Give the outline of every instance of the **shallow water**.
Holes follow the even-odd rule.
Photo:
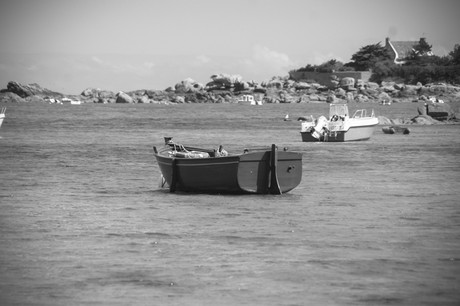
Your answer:
[[[0,305],[382,305],[458,305],[460,301],[460,208],[458,202],[460,191],[460,125],[412,126],[410,135],[385,135],[378,126],[370,141],[351,143],[302,143],[297,115],[326,113],[327,106],[312,104],[250,106],[217,104],[181,105],[55,105],[7,104],[7,116],[0,130]],[[173,136],[176,142],[217,148],[221,143],[227,151],[237,152],[246,147],[268,146],[272,143],[304,153],[302,182],[295,190],[281,196],[261,195],[201,195],[169,192],[158,188],[160,173],[152,155],[152,145],[162,146],[164,136]],[[377,113],[389,110],[372,105]],[[282,121],[287,112],[294,120]]]

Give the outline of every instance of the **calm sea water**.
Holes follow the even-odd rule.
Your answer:
[[[302,143],[296,118],[301,115],[327,113],[327,105],[312,104],[248,106],[240,105],[55,105],[7,104],[7,116],[0,130],[0,305],[460,305],[460,125],[412,126],[410,135],[384,135],[379,126],[370,141],[351,143]],[[302,182],[295,190],[280,196],[256,196],[173,194],[159,188],[160,173],[152,155],[152,145],[162,146],[165,135],[185,144],[218,148],[221,143],[227,151],[240,152],[244,147],[276,145],[304,153]],[[394,105],[395,109],[375,107],[377,112],[397,112],[408,106]],[[288,112],[293,121],[282,121]]]

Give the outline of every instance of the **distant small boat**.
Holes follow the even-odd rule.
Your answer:
[[[382,130],[385,134],[398,134],[396,133],[403,134],[409,134],[410,132],[409,128],[402,127],[398,126],[389,126],[387,127],[383,127]]]
[[[69,98],[65,98],[67,97],[61,99],[62,103],[70,103],[72,105],[80,105],[81,103],[81,101],[77,100],[73,100]]]
[[[221,147],[217,150],[197,148],[174,143],[170,137],[165,137],[165,147],[158,151],[154,145],[153,150],[162,175],[163,185],[169,186],[170,192],[181,191],[185,192],[208,193],[252,194],[282,194],[290,191],[299,185],[302,177],[302,154],[285,150],[279,150],[273,144],[270,148],[256,149],[250,150],[246,148],[242,154],[230,154]]]
[[[262,100],[256,100],[253,95],[242,95],[238,101],[238,103],[253,105],[263,105],[263,104]]]
[[[6,109],[6,107],[3,107],[0,111],[0,128],[2,124],[5,117]]]
[[[357,141],[368,140],[372,135],[375,127],[379,122],[372,111],[371,115],[367,115],[367,111],[364,109],[357,110],[352,117],[349,116],[348,107],[344,104],[331,104],[330,107],[329,119],[321,115],[319,118],[312,122],[301,120],[301,131],[302,141],[307,142],[316,142],[320,141],[329,142],[336,142]]]

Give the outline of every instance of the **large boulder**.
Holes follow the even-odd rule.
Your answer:
[[[132,97],[131,97],[127,94],[121,91],[117,93],[116,98],[116,103],[134,103],[134,101]]]
[[[337,102],[337,98],[335,94],[333,93],[329,93],[326,98],[326,102],[329,103],[335,103]]]
[[[175,95],[174,100],[173,102],[178,103],[185,103],[185,97],[183,96],[176,96]]]
[[[373,82],[366,82],[368,83],[364,83],[366,84],[364,85],[366,89],[375,90],[379,89],[379,85],[377,83]]]
[[[244,91],[249,91],[251,88],[250,84],[247,82],[238,82],[240,83],[235,83],[235,91],[241,92]]]
[[[389,118],[382,116],[378,116],[379,125],[391,125],[392,123],[392,122]]]
[[[137,103],[142,103],[146,104],[151,102],[148,97],[147,95],[141,95],[143,96],[138,96],[137,99]]]
[[[110,99],[115,99],[115,93],[111,91],[106,90],[103,90],[99,91],[99,98]]]
[[[392,101],[392,99],[389,94],[385,92],[381,92],[378,96],[378,102],[384,104],[391,103]]]
[[[291,95],[285,91],[280,91],[279,94],[279,99],[278,99],[280,103],[294,103],[298,101]]]
[[[301,103],[306,103],[310,102],[309,96],[305,94],[302,94],[299,98],[298,102]]]
[[[430,116],[426,115],[420,115],[418,116],[413,118],[410,120],[414,123],[422,125],[430,125],[435,124],[440,122],[434,119]]]
[[[405,85],[403,86],[399,85],[400,89],[401,88],[397,94],[398,97],[402,98],[406,98],[413,97],[418,95],[420,90],[420,87],[415,85]]]
[[[321,99],[320,95],[316,94],[310,94],[308,97],[309,100],[312,101],[321,101]],[[336,100],[338,99],[334,99],[334,102],[338,101]],[[326,100],[327,102],[327,97]]]
[[[395,87],[395,82],[385,82],[385,81],[381,83],[380,91],[381,90],[385,92],[392,93],[393,93],[397,91],[397,89]]]
[[[353,88],[355,85],[355,79],[351,77],[345,77],[340,80],[340,87],[341,87],[346,90],[350,89],[348,88]]]
[[[294,86],[296,90],[306,90],[311,88],[311,85],[309,83],[303,82],[296,82]]]
[[[373,99],[378,99],[380,92],[378,89],[368,88],[367,89],[361,90],[360,91],[361,94],[368,97],[368,98]]]
[[[419,115],[427,115],[427,106],[426,104],[424,105],[420,105],[417,107],[417,111]]]
[[[196,82],[192,79],[190,78],[188,78],[176,84],[175,87],[175,92],[178,93],[186,93],[191,92],[189,93],[196,92],[203,90],[204,86],[201,84]]]
[[[87,98],[92,98],[97,100],[100,98],[107,100],[112,99],[114,99],[116,95],[115,94],[114,92],[97,88],[88,88],[83,91],[82,91],[80,95]]]
[[[218,74],[217,74],[216,75],[212,75],[211,78],[214,84],[219,85],[220,85],[227,88],[230,87],[232,87],[236,84],[234,83],[239,83],[242,81],[242,77],[239,75]]]
[[[369,102],[369,98],[366,96],[362,94],[359,94],[355,97],[355,101],[360,103],[365,102]]]
[[[356,82],[355,87],[359,90],[364,90],[365,88],[365,84],[363,80],[361,79],[357,79]]]
[[[432,95],[439,95],[452,94],[458,92],[460,92],[460,87],[446,84],[444,83],[438,83],[436,84],[428,84],[424,86],[420,89],[420,94],[427,95],[427,96]]]
[[[96,88],[87,88],[81,92],[81,96],[88,97],[98,97],[100,89]]]
[[[266,88],[277,89],[282,89],[284,86],[284,81],[277,79],[273,79],[265,83],[264,84]]]
[[[115,98],[108,98],[104,97],[100,97],[96,99],[92,98],[94,99],[90,99],[93,100],[93,103],[97,103],[104,104],[114,103],[116,102]]]
[[[336,97],[343,99],[346,99],[347,95],[346,91],[342,88],[338,88],[334,93]]]
[[[43,103],[47,102],[42,96],[38,95],[32,95],[25,98],[26,103],[27,102],[36,103]]]
[[[349,103],[353,101],[354,101],[354,96],[353,92],[349,91],[351,92],[347,92],[346,97],[347,102]]]
[[[1,92],[0,95],[0,103],[7,103],[11,102],[16,103],[21,102],[25,102],[25,100],[16,94],[12,92]]]

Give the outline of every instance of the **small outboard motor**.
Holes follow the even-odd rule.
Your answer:
[[[326,128],[327,122],[327,118],[323,116],[320,116],[317,120],[317,122],[313,129],[311,133],[312,136],[317,139],[320,140],[321,136],[323,136],[323,130],[325,126]]]

